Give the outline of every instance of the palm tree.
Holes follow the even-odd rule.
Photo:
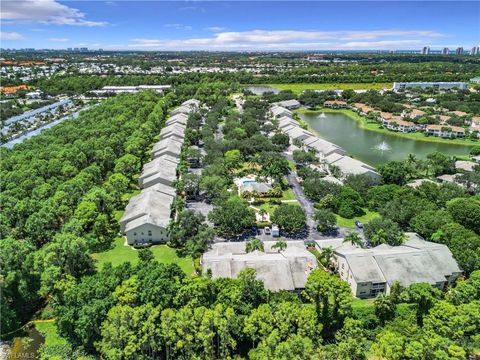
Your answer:
[[[410,175],[411,176],[415,175],[417,172],[418,168],[417,164],[418,165],[416,156],[413,154],[409,154],[406,160],[406,164],[407,164]]]
[[[328,268],[331,264],[331,259],[332,259],[334,255],[334,251],[332,247],[327,247],[323,249],[322,250],[320,256],[320,261],[322,265],[326,268]]]
[[[388,243],[388,235],[385,230],[380,228],[373,234],[371,240],[374,245],[382,244],[384,243]]]
[[[250,238],[246,243],[246,252],[248,253],[258,250],[263,252],[264,251],[264,247],[262,242],[260,239],[254,238]]]
[[[277,249],[278,251],[279,252],[285,250],[287,247],[287,242],[284,240],[278,240],[272,247],[272,249]]]
[[[359,234],[356,232],[352,232],[348,234],[347,234],[344,239],[343,242],[349,242],[354,246],[363,247],[363,241]]]

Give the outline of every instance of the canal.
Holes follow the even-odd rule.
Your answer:
[[[393,160],[397,161],[406,159],[409,154],[414,154],[418,158],[424,158],[430,153],[437,151],[450,155],[467,155],[471,149],[468,146],[440,143],[420,141],[377,132],[361,128],[357,122],[346,115],[339,113],[318,112],[298,113],[298,115],[308,124],[310,130],[318,136],[342,147],[353,157],[374,166]]]
[[[66,120],[71,119],[75,119],[79,116],[80,112],[87,110],[96,105],[89,105],[73,113],[61,118],[46,124],[36,129],[30,131],[16,138],[9,141],[4,144],[0,145],[2,147],[8,148],[12,148],[16,144],[22,143],[23,141],[28,139],[39,134],[48,129]]]

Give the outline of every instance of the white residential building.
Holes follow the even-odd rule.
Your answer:
[[[369,249],[362,249],[347,243],[343,243],[343,239],[319,240],[315,243],[321,248],[330,247],[334,248],[334,262],[341,278],[349,283],[354,296],[361,298],[375,297],[379,293],[389,293],[393,283],[398,282],[404,287],[417,283],[426,282],[442,290],[447,284],[451,284],[463,273],[446,245],[426,241],[414,233],[406,233],[408,239],[402,246],[390,246],[385,244]]]
[[[133,245],[164,242],[169,241],[168,226],[170,222],[171,210],[171,206],[175,197],[175,191],[173,188],[160,184],[142,191],[139,195],[132,198],[126,208],[123,216],[120,222],[122,231],[126,236],[128,245]]]
[[[213,278],[236,278],[242,269],[248,268],[252,268],[256,270],[256,275],[258,279],[263,281],[266,288],[272,291],[287,290],[298,290],[304,288],[309,275],[311,271],[317,268],[317,262],[315,256],[307,250],[303,241],[288,241],[286,250],[279,251],[273,248],[275,241],[265,241],[263,244],[264,248],[264,252],[258,251],[247,253],[245,249],[246,242],[230,242],[216,243],[212,245],[212,249],[204,253],[201,258],[201,262],[202,272],[211,271]]]
[[[394,131],[405,132],[403,133],[411,132],[416,130],[416,125],[412,122],[401,120],[383,120],[382,124],[384,125],[382,126],[390,130]]]

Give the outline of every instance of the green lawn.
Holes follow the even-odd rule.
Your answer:
[[[279,205],[273,204],[267,201],[263,204],[257,205],[252,205],[257,208],[263,209],[266,211],[272,216],[274,211]],[[299,202],[297,201],[293,202],[289,202],[285,204],[291,205],[300,206]]]
[[[480,145],[480,141],[467,139],[449,139],[432,136],[425,136],[424,133],[419,132],[405,133],[392,131],[384,128],[377,122],[368,121],[366,117],[362,116],[350,109],[337,109],[324,108],[316,110],[300,109],[294,111],[300,113],[314,113],[318,112],[333,113],[341,113],[349,117],[358,123],[361,128],[368,130],[404,138],[408,138],[413,140],[429,142],[452,144],[456,145],[475,146]]]
[[[47,346],[63,346],[67,344],[67,340],[61,337],[58,333],[57,328],[53,320],[43,320],[45,321],[39,320],[41,321],[34,321],[35,328],[43,335],[45,340],[44,344]]]
[[[368,90],[373,89],[378,90],[386,88],[392,88],[393,84],[391,83],[299,83],[297,84],[264,84],[258,86],[269,86],[277,88],[284,90],[290,90],[296,94],[299,94],[306,90],[345,90],[349,89],[356,90],[366,89]]]
[[[125,262],[129,262],[135,265],[138,261],[138,251],[132,248],[124,245],[125,238],[119,237],[114,240],[114,248],[104,252],[92,254],[93,258],[97,261],[96,266],[100,269],[105,263],[110,262],[115,266]],[[193,262],[191,257],[187,257],[181,258],[176,254],[176,250],[164,245],[155,245],[150,248],[153,253],[155,258],[158,262],[167,264],[172,263],[176,263],[183,269],[186,274],[191,275],[194,271]]]
[[[364,223],[368,222],[373,219],[380,216],[377,212],[373,212],[368,210],[369,209],[365,209],[363,210],[367,213],[365,215],[351,219],[344,218],[339,215],[336,215],[337,219],[337,225],[341,227],[356,228],[355,221],[360,221]]]
[[[372,308],[374,305],[374,299],[366,299],[354,298],[353,302],[352,303],[352,307],[353,309]]]

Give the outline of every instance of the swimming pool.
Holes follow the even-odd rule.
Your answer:
[[[253,184],[258,183],[254,180],[243,180],[242,183],[244,185],[249,184]]]

